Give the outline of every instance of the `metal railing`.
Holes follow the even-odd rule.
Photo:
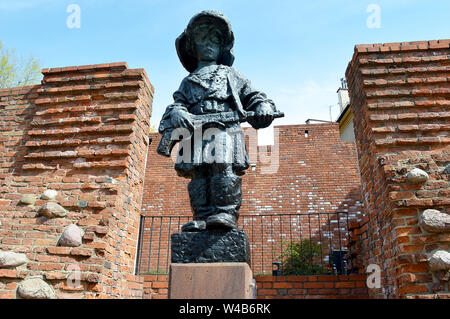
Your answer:
[[[276,215],[272,214],[248,215],[241,215],[239,219],[239,228],[245,231],[249,239],[251,255],[251,267],[254,274],[344,274],[352,272],[351,253],[348,249],[349,237],[348,227],[349,223],[349,217],[347,212],[284,214]],[[189,216],[141,216],[136,273],[141,274],[167,274],[170,263],[170,246],[171,234],[181,231],[181,225],[193,219]],[[274,265],[282,271],[277,272]]]

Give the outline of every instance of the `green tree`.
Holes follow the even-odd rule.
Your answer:
[[[6,49],[0,40],[0,88],[7,88],[11,87],[32,85],[38,83],[41,77],[39,61],[35,57],[31,55],[27,58],[18,57],[14,49]]]
[[[158,129],[156,124],[154,124],[150,126],[150,132],[158,132]]]

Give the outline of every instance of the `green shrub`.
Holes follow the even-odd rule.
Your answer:
[[[329,271],[322,265],[314,264],[314,260],[321,256],[321,245],[313,243],[310,239],[303,239],[298,242],[283,242],[283,246],[286,244],[287,248],[283,250],[279,258],[281,261],[281,269],[283,275],[302,275],[325,274]]]

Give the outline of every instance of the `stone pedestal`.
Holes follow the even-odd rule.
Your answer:
[[[243,262],[229,262],[227,263],[172,263],[170,267],[169,292],[169,299],[250,299],[254,298],[253,279],[252,271],[247,263]]]
[[[171,239],[171,263],[206,263],[229,262],[245,262],[250,264],[250,251],[248,238],[243,230],[207,230],[196,232],[184,232],[172,234]]]

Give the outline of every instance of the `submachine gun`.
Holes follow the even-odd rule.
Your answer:
[[[194,126],[215,124],[219,126],[224,126],[228,123],[237,122],[242,123],[255,116],[255,112],[251,111],[247,111],[242,115],[237,111],[230,111],[226,112],[212,113],[207,114],[197,115],[191,115]],[[162,133],[161,139],[157,149],[157,153],[166,157],[170,157],[173,148],[178,141],[179,143],[179,137],[175,136],[172,136],[173,130],[176,128],[170,127],[166,127]],[[279,118],[284,117],[284,113],[277,111],[273,113],[273,118]]]

